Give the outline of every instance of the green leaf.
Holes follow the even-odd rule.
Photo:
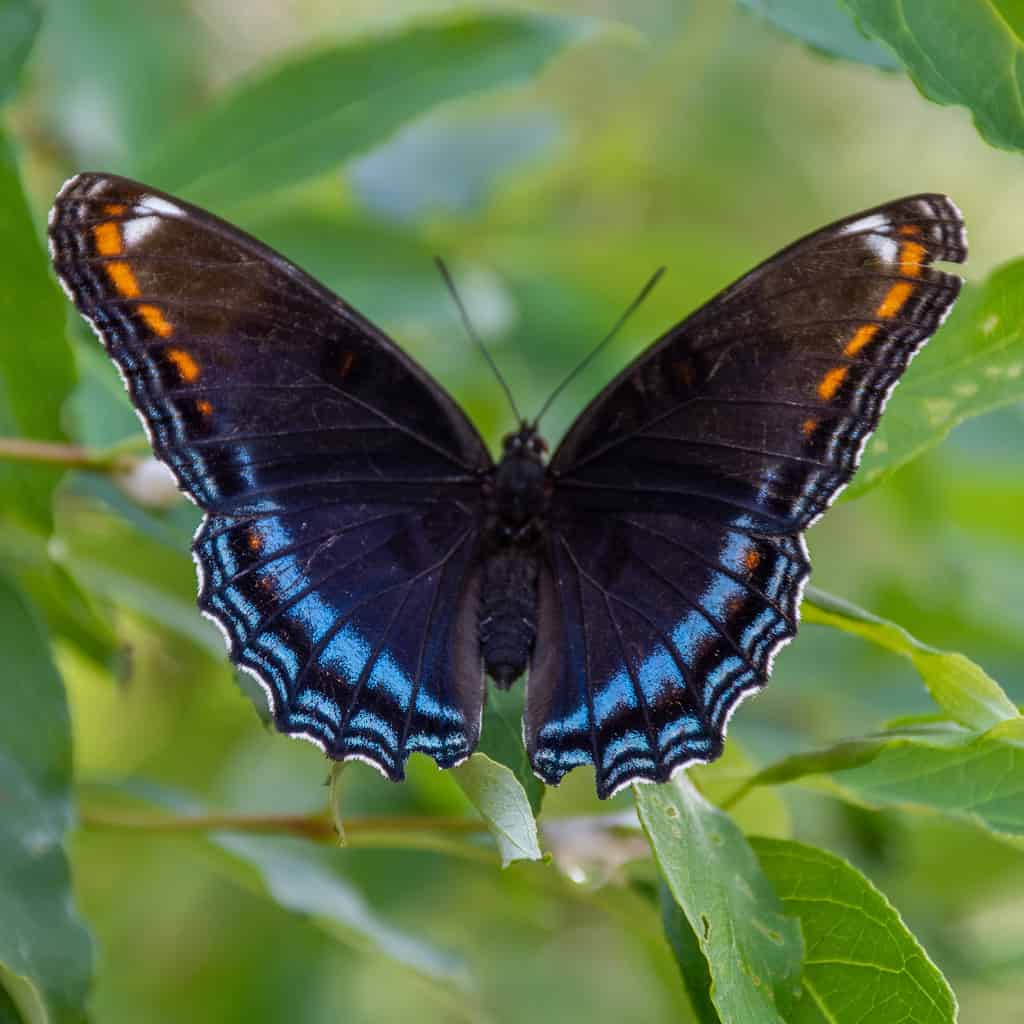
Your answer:
[[[73,384],[74,374],[70,350],[65,337],[66,312],[68,307],[50,273],[22,191],[18,167],[13,154],[0,131],[0,250],[4,255],[0,286],[0,433],[15,434],[37,440],[58,440],[63,437],[58,425],[61,407]],[[0,462],[0,511],[25,526],[47,534],[52,526],[50,506],[52,491],[62,472],[57,468]]]
[[[887,406],[879,428],[867,447],[864,459],[849,492],[857,494],[880,482],[906,462],[939,443],[957,424],[996,408],[1024,399],[1024,334],[1019,327],[1024,320],[1024,260],[1017,260],[996,270],[981,287],[966,286],[948,322],[915,359]]]
[[[841,6],[839,0],[739,0],[741,5],[782,31],[803,42],[813,49],[829,56],[852,60],[889,70],[900,67],[899,63],[886,47],[869,39],[859,30],[846,9]]]
[[[467,970],[462,961],[392,926],[377,916],[358,890],[352,887],[337,870],[340,851],[328,849],[306,840],[288,837],[259,837],[223,832],[215,837],[216,844],[258,871],[263,888],[274,901],[287,910],[308,915],[322,928],[359,949],[388,958],[430,980],[463,989],[470,985]]]
[[[524,693],[524,687],[514,687],[504,691],[492,686],[488,691],[478,751],[511,770],[526,794],[534,816],[539,815],[545,790],[544,786],[534,774],[522,739],[522,724]]]
[[[862,637],[910,660],[921,676],[932,697],[950,718],[972,730],[983,731],[1002,721],[1018,717],[1018,710],[996,681],[962,654],[943,651],[923,644],[898,625],[875,616],[856,606],[814,588],[807,588],[802,611],[803,621],[831,626]]]
[[[62,495],[54,540],[50,547],[55,560],[92,594],[129,609],[149,621],[186,637],[218,658],[224,659],[223,641],[215,627],[200,615],[196,606],[196,571],[188,554],[190,530],[170,526],[136,508],[106,480],[79,475]],[[184,509],[194,529],[195,509]]]
[[[30,51],[42,18],[42,10],[34,0],[0,0],[0,103],[5,102],[14,90],[22,66]]]
[[[204,53],[202,22],[179,0],[168,0],[147,4],[127,4],[120,0],[76,0],[72,3],[49,2],[39,42],[39,65],[44,75],[48,126],[59,132],[49,145],[66,154],[69,165],[78,169],[117,169],[120,173],[133,174],[139,165],[139,157],[164,139],[179,118],[191,115],[203,85],[199,70]]]
[[[406,27],[387,35],[363,39],[299,57],[264,76],[248,81],[181,132],[170,137],[145,167],[142,177],[207,204],[237,202],[318,176],[390,137],[399,126],[447,100],[530,79],[557,52],[584,35],[592,25],[587,19],[525,13],[462,15]]]
[[[970,110],[979,133],[992,145],[1010,149],[1024,149],[1024,106],[1021,93],[1024,74],[1024,12],[1018,0],[842,0],[866,34],[885,43],[893,49],[922,93],[936,103],[964,105]]]
[[[538,860],[542,858],[534,815],[526,793],[510,768],[477,751],[461,765],[451,769],[451,773],[469,800],[485,820],[500,852],[503,868],[518,860]]]
[[[753,837],[751,844],[787,913],[799,918],[806,946],[801,1002],[789,1020],[793,1022],[827,1022],[831,1024],[861,1024],[865,1021],[912,1021],[916,1024],[953,1024],[957,1015],[956,999],[946,980],[885,897],[852,865],[823,850],[791,841]]]
[[[695,934],[710,970],[712,981],[711,998],[723,1021],[757,1021],[763,1024],[781,1021],[796,992],[803,949],[798,925],[783,915],[781,907],[739,827],[726,815],[705,801],[681,771],[666,785],[634,785],[637,807],[661,873]]]
[[[711,1000],[711,977],[707,962],[696,935],[666,884],[662,881],[658,889],[658,893],[665,936],[673,953],[695,1016],[699,1024],[721,1024],[721,1020]]]
[[[979,734],[947,724],[928,725],[841,743],[831,748],[785,758],[762,770],[744,785],[733,800],[757,786],[790,782],[816,775],[831,774],[829,789],[837,795],[870,806],[906,806],[924,808],[966,820],[998,833],[1024,836],[1024,718],[1015,718]]]
[[[386,220],[416,222],[432,214],[476,212],[485,204],[498,181],[506,181],[526,165],[537,163],[565,133],[559,120],[549,111],[499,112],[489,109],[469,115],[425,117],[407,126],[392,139],[350,164],[347,176],[363,207]]]
[[[47,638],[22,594],[9,580],[0,576],[0,645],[4,650],[3,685],[6,711],[0,718],[0,791],[3,809],[0,824],[0,981],[28,1021],[75,1021],[83,1011],[92,973],[92,949],[89,934],[74,910],[69,873],[63,843],[70,820],[71,746],[70,725],[62,682],[51,659]]]

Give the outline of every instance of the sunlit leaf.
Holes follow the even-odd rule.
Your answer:
[[[893,54],[885,47],[867,38],[856,26],[849,12],[841,6],[840,0],[740,0],[740,4],[781,30],[803,42],[815,50],[827,55],[861,62],[889,70],[901,66]]]
[[[822,750],[786,757],[758,773],[742,788],[741,793],[755,786],[786,783],[814,776],[829,775],[830,791],[870,806],[896,805],[925,808],[963,819],[1000,833],[1024,836],[1024,717],[1005,721],[981,734],[941,723],[844,742]]]
[[[386,35],[362,39],[296,58],[269,74],[250,80],[161,146],[143,171],[144,178],[202,203],[239,201],[319,175],[390,137],[399,126],[445,101],[531,78],[560,50],[590,31],[590,21],[526,12],[469,14],[403,28]]]
[[[638,811],[663,877],[697,938],[712,978],[711,998],[723,1021],[756,1021],[768,1024],[785,1019],[785,1011],[796,994],[803,949],[798,925],[786,916],[737,824],[702,798],[683,772],[666,785],[634,785]]]
[[[1021,101],[1024,51],[1024,10],[1016,0],[842,0],[868,35],[887,44],[895,51],[923,95],[938,103],[965,105],[971,112],[979,132],[990,144],[1011,149],[1024,149],[1024,106]]]
[[[939,443],[960,422],[1024,398],[1024,260],[1018,260],[995,271],[981,287],[966,286],[948,322],[917,356],[887,406],[879,428],[869,444],[850,492],[857,494],[876,484],[906,462]]]
[[[5,713],[0,716],[0,924],[0,980],[27,1021],[75,1021],[83,1011],[92,973],[92,952],[90,936],[74,910],[68,866],[62,843],[70,821],[71,744],[70,727],[62,682],[52,662],[47,639],[25,599],[10,581],[0,576],[0,646],[4,651],[3,674]]]
[[[823,850],[791,841],[753,838],[752,845],[786,912],[800,920],[806,948],[801,1000],[789,1022],[827,1022],[831,1024],[861,1024],[865,1021],[913,1021],[917,1024],[952,1024],[957,1018],[956,1000],[948,983],[903,922],[898,912],[867,878],[843,860]]]
[[[480,752],[473,754],[467,761],[450,771],[470,801],[486,822],[500,852],[503,868],[517,860],[538,860],[542,857],[533,811],[525,791],[511,769]]]
[[[998,684],[977,665],[960,653],[943,651],[923,644],[897,624],[881,619],[858,607],[813,588],[808,588],[802,611],[804,621],[828,625],[862,637],[910,660],[936,702],[950,718],[970,729],[982,731],[1005,720],[1018,717],[1017,708]]]

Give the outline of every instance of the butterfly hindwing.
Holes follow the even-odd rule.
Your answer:
[[[945,196],[921,195],[886,204],[816,232],[771,258],[670,331],[609,384],[573,425],[552,459],[552,522],[541,599],[558,623],[541,628],[528,688],[526,736],[534,767],[546,781],[555,782],[575,763],[594,763],[604,796],[634,779],[665,780],[680,764],[717,757],[729,716],[741,696],[764,685],[775,650],[795,634],[800,594],[809,570],[802,534],[849,480],[890,392],[918,348],[937,329],[959,292],[960,279],[932,267],[933,261],[962,261],[966,254],[962,218]]]
[[[201,580],[200,605],[225,631],[234,661],[257,676],[271,698],[278,728],[314,739],[335,758],[362,757],[398,778],[409,751],[422,749],[447,766],[467,756],[478,734],[483,688],[476,643],[474,561],[480,522],[480,478],[492,464],[478,433],[440,387],[372,324],[284,258],[218,218],[145,186],[112,176],[83,174],[65,184],[50,215],[51,250],[60,279],[119,367],[159,458],[169,466],[183,488],[207,513],[193,545]]]

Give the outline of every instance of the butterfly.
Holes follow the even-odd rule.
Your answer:
[[[222,629],[232,662],[259,680],[279,731],[314,741],[333,759],[361,759],[397,781],[411,752],[422,751],[444,769],[467,759],[479,740],[486,676],[503,689],[527,674],[523,734],[534,772],[553,785],[575,766],[592,765],[601,798],[639,780],[664,781],[684,765],[719,757],[729,718],[742,699],[765,685],[776,651],[794,636],[809,562],[803,534],[848,483],[892,389],[914,355],[949,313],[962,281],[932,264],[966,259],[965,227],[955,204],[940,194],[912,195],[841,220],[781,250],[664,334],[591,400],[549,459],[536,422],[523,421],[505,438],[498,462],[455,401],[383,332],[291,262],[232,225],[173,196],[116,176],[86,173],[67,181],[48,220],[51,255],[58,277],[117,365],[157,455],[205,514],[193,541],[201,610]]]

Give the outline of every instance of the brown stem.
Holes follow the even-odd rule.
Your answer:
[[[333,840],[337,834],[333,825],[325,816],[314,814],[202,814],[181,816],[86,810],[80,813],[80,821],[86,828],[122,828],[152,831],[202,831],[225,830],[278,833],[287,833],[317,840]],[[466,833],[478,833],[487,831],[487,824],[481,820],[454,816],[405,816],[385,817],[364,816],[344,819],[346,834],[436,831]]]
[[[11,460],[49,463],[71,468],[108,472],[126,471],[133,467],[135,459],[122,453],[97,451],[78,445],[8,437],[0,437],[0,460]]]

